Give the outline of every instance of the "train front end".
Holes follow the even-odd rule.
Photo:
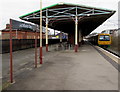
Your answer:
[[[107,48],[110,47],[111,43],[111,38],[110,34],[99,34],[98,37],[98,45],[101,47]]]

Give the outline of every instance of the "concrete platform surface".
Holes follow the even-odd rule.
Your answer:
[[[41,67],[34,69],[36,68],[33,68],[29,70],[27,70],[19,74],[19,76],[15,77],[15,84],[12,85],[7,88],[7,90],[118,90],[118,70],[116,69],[104,58],[91,46],[87,44],[80,47],[78,52],[76,53],[72,50],[60,51],[48,52],[49,55],[44,56],[44,63]]]

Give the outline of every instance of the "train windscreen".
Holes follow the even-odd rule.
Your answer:
[[[99,37],[99,41],[110,41],[110,36],[108,35],[100,35]]]

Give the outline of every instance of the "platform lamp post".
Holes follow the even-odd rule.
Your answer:
[[[40,64],[42,64],[42,0],[40,0]]]

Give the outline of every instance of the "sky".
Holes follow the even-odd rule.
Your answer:
[[[18,18],[23,15],[40,9],[40,0],[0,0],[0,30],[4,29],[7,23],[9,23],[9,19],[11,18],[17,20],[18,20],[22,21]],[[76,4],[80,4],[94,7],[103,8],[114,10],[116,11],[116,13],[104,23],[96,29],[95,28],[94,32],[100,32],[104,30],[110,29],[114,29],[118,28],[118,4],[119,0],[42,0],[42,6],[43,8],[50,5],[61,2],[70,3]]]

